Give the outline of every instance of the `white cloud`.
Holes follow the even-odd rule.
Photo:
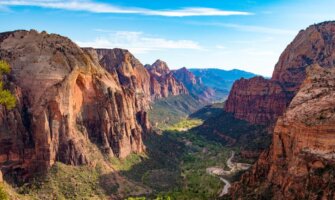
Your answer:
[[[218,49],[225,49],[227,48],[223,45],[216,45],[215,47]]]
[[[163,38],[148,36],[141,32],[117,31],[114,32],[106,30],[97,29],[98,31],[109,32],[109,35],[96,38],[95,40],[86,42],[84,41],[76,41],[77,44],[82,47],[107,48],[124,48],[129,50],[133,53],[137,54],[142,53],[147,53],[153,51],[157,51],[167,49],[185,49],[202,50],[202,48],[197,42],[190,40],[171,40]]]
[[[171,10],[156,10],[141,8],[131,8],[115,6],[111,4],[101,3],[96,2],[89,0],[1,0],[0,5],[7,6],[33,6],[49,8],[69,10],[80,11],[84,11],[96,13],[116,13],[131,14],[152,15],[170,17],[176,17],[199,16],[220,16],[243,15],[250,15],[253,13],[238,11],[232,11],[222,10],[211,8],[197,7],[193,7]]]
[[[189,24],[199,25],[204,26],[214,26],[221,27],[230,28],[242,31],[260,33],[272,34],[285,35],[293,35],[297,34],[297,31],[293,30],[282,29],[265,27],[261,26],[248,25],[236,24],[231,23],[211,22],[189,22]]]

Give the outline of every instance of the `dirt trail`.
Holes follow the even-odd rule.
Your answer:
[[[232,151],[231,155],[227,161],[227,165],[230,169],[229,171],[222,169],[224,168],[216,167],[210,167],[206,169],[206,172],[209,174],[214,175],[219,177],[221,181],[225,183],[225,184],[220,194],[219,193],[219,197],[221,197],[226,194],[227,194],[230,187],[231,187],[231,183],[226,179],[221,176],[228,176],[234,174],[239,171],[243,170],[247,170],[251,165],[250,164],[240,163],[236,163],[232,162],[233,157],[234,159],[235,153],[236,152]]]

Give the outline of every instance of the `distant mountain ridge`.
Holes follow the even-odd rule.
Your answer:
[[[231,88],[234,82],[242,78],[251,78],[257,76],[256,74],[236,69],[230,70],[226,70],[215,68],[204,68],[198,69],[194,68],[190,68],[189,71],[191,72],[197,77],[201,80],[202,84],[215,90],[216,94],[218,98],[225,99],[228,95]]]
[[[234,81],[239,79],[242,78],[251,78],[258,75],[253,73],[241,70],[236,69],[230,70],[226,70],[215,68],[203,68],[199,69],[192,68],[188,69],[196,76],[200,78],[201,78],[202,82],[207,86],[215,88],[230,89]]]

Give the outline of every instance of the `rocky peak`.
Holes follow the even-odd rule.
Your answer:
[[[285,101],[279,98],[271,100],[272,104],[256,110],[245,108],[241,110],[247,113],[239,117],[248,120],[253,116],[257,116],[261,110],[268,112],[272,106],[280,105],[286,105],[280,113],[273,114],[269,113],[277,119],[274,127],[272,143],[270,149],[262,153],[255,165],[248,172],[244,174],[239,182],[233,185],[230,193],[234,199],[286,199],[290,200],[297,199],[333,199],[335,195],[333,185],[335,184],[334,179],[335,156],[334,152],[335,134],[335,81],[334,50],[335,21],[313,25],[301,32],[287,48],[281,56],[276,66],[272,79],[264,82],[278,84],[286,96]],[[257,98],[262,92],[246,95],[234,95],[237,91],[235,90],[229,103],[230,109],[239,105],[232,105],[232,101],[238,99],[237,96],[241,97],[240,104],[254,98],[263,105],[272,98],[271,92],[265,92],[263,98]],[[254,90],[256,85],[245,88],[241,93]],[[238,82],[234,86],[243,88],[243,84]],[[248,85],[253,80],[248,80]],[[261,118],[257,117],[256,123]]]
[[[170,73],[170,69],[168,67],[167,63],[159,59],[157,60],[151,65],[145,65],[149,68],[146,68],[152,73],[158,75],[156,76],[161,76],[166,75]]]
[[[300,85],[306,76],[306,68],[313,64],[317,64],[322,67],[329,68],[335,66],[335,21],[331,21],[310,26],[306,30],[300,31],[293,41],[288,46],[282,54],[278,62],[275,67],[272,78],[272,80],[280,82],[284,86],[286,91],[297,91]]]
[[[187,68],[183,67],[183,68],[173,71],[174,76],[180,81],[184,83],[184,85],[189,86],[199,84],[201,84],[200,78],[199,80],[192,72],[190,72]]]
[[[272,144],[269,150],[263,153],[257,162],[250,171],[243,175],[241,181],[233,185],[231,192],[236,199],[246,197],[260,199],[265,196],[270,199],[332,199],[335,195],[332,186],[335,184],[334,179],[334,162],[335,155],[334,151],[335,135],[335,113],[334,109],[335,105],[335,68],[323,68],[318,65],[314,65],[307,69],[306,77],[296,95],[283,115],[277,120],[274,131]]]
[[[164,97],[173,96],[181,94],[188,94],[188,91],[184,84],[175,78],[172,71],[170,71],[167,65],[164,61],[158,59],[156,62],[151,65],[145,65],[145,68],[149,71],[151,83],[150,82],[151,88],[151,94],[153,95],[155,99]]]
[[[142,136],[149,129],[146,112],[141,104],[135,90],[121,82],[116,72],[110,73],[99,64],[98,54],[93,49],[81,49],[69,39],[55,34],[40,33],[36,31],[15,31],[0,34],[0,59],[8,61],[12,68],[11,74],[5,81],[5,85],[14,93],[17,99],[17,105],[15,109],[9,110],[0,105],[0,164],[2,173],[6,176],[14,171],[17,176],[23,178],[31,176],[33,172],[46,170],[57,161],[68,164],[77,165],[91,163],[95,153],[124,158],[131,153],[143,152],[145,148],[142,141]],[[133,62],[130,56],[124,56],[125,62]],[[117,50],[112,55],[116,55],[121,51]]]
[[[244,81],[236,81],[226,103],[225,111],[234,113],[235,117],[257,124],[266,124],[269,122],[275,122],[278,117],[282,115],[285,110],[298,90],[301,84],[306,77],[306,70],[309,65],[317,64],[323,68],[329,68],[334,67],[335,59],[335,42],[334,38],[335,32],[335,22],[328,22],[310,26],[306,30],[300,31],[291,44],[285,49],[276,65],[271,79],[263,81],[259,79],[251,79],[249,84]],[[250,105],[253,101],[256,104]]]

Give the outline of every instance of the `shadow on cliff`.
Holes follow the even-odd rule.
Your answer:
[[[201,119],[205,120],[203,124],[188,131],[187,132],[192,132],[192,136],[188,139],[182,139],[183,134],[188,134],[185,132],[171,131],[166,131],[161,134],[150,133],[144,136],[144,143],[146,147],[146,155],[133,155],[123,161],[117,161],[122,163],[123,167],[119,168],[119,173],[128,179],[137,183],[137,185],[150,187],[154,193],[166,191],[171,191],[176,188],[182,188],[182,181],[183,173],[181,166],[184,162],[188,162],[189,154],[200,150],[194,149],[193,145],[188,145],[190,139],[200,143],[196,144],[205,149],[207,144],[221,144],[226,147],[247,151],[252,158],[247,159],[243,158],[238,154],[236,158],[245,162],[253,163],[262,150],[267,148],[271,140],[271,136],[265,127],[252,125],[244,121],[235,119],[231,114],[223,111],[222,108],[206,107],[199,112],[192,115],[193,118]],[[100,177],[100,185],[105,189],[108,194],[112,194],[116,192],[117,186],[109,184],[107,181],[113,179],[114,174],[108,174]],[[129,190],[141,190],[138,188],[129,188]],[[200,142],[197,138],[201,138]]]
[[[155,191],[168,191],[174,188],[180,184],[181,175],[180,162],[182,161],[182,157],[186,151],[185,144],[169,137],[168,133],[159,134],[151,133],[145,136],[144,143],[146,147],[146,155],[131,155],[125,160],[118,161],[117,165],[123,165],[119,171],[120,174],[129,180],[135,182],[138,187],[130,188],[126,188],[129,192],[141,195],[143,192],[143,188],[149,187]],[[115,173],[110,173],[100,177],[100,184],[107,194],[115,194],[119,188],[119,184],[111,185],[111,180],[115,179]],[[135,164],[131,163],[135,161]]]

